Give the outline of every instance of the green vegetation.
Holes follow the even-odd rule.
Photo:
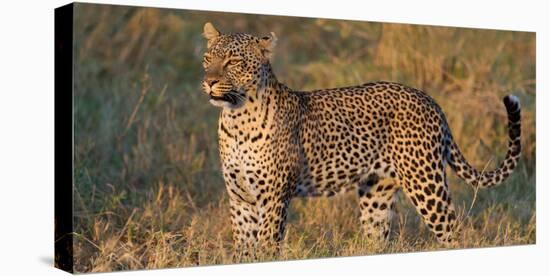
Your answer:
[[[221,31],[246,32],[262,35],[274,31],[279,37],[273,63],[278,78],[293,88],[306,90],[351,85],[378,80],[391,80],[422,89],[435,98],[445,112],[455,138],[469,161],[479,169],[494,167],[504,156],[506,148],[506,113],[500,98],[512,92],[522,100],[523,156],[514,174],[501,187],[479,191],[473,205],[474,191],[451,173],[451,186],[462,229],[458,248],[497,246],[535,243],[535,34],[528,33],[266,16],[76,4],[75,129],[75,265],[78,272],[105,271],[231,263],[232,246],[227,197],[220,170],[217,146],[216,126],[219,109],[210,105],[200,86],[202,75],[201,56],[206,44],[201,36],[203,23],[211,20]],[[295,259],[433,250],[442,249],[421,222],[409,202],[401,196],[391,241],[387,245],[367,243],[360,235],[356,195],[351,194],[340,197],[297,199],[292,202],[283,252],[279,259]]]

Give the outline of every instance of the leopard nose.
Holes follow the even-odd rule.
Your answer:
[[[206,82],[209,86],[210,87],[211,87],[215,84],[219,82],[218,80],[211,79],[207,79],[209,80],[206,80]]]

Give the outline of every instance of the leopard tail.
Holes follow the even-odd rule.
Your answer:
[[[496,169],[488,171],[479,171],[471,166],[465,159],[457,145],[452,138],[448,140],[447,153],[447,160],[452,169],[456,172],[458,176],[474,187],[482,187],[482,188],[495,186],[500,184],[512,173],[518,162],[521,152],[521,109],[519,99],[512,95],[507,95],[502,99],[507,111],[508,123],[508,150],[505,158]]]

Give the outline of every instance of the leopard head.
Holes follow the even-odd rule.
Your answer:
[[[203,57],[204,76],[202,84],[203,91],[210,96],[210,103],[216,106],[235,109],[242,106],[251,99],[259,97],[266,80],[266,75],[270,69],[269,62],[271,55],[277,39],[274,33],[263,37],[258,37],[248,34],[239,33],[227,34],[222,34],[210,23],[205,23],[203,35],[207,41],[207,49]]]

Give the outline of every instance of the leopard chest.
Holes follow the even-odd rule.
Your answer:
[[[259,194],[265,191],[273,164],[271,146],[270,142],[271,138],[267,127],[262,127],[261,122],[244,115],[237,116],[236,114],[223,114],[220,118],[218,130],[220,158],[221,159],[223,175],[227,189],[230,195],[251,203],[255,202]]]

